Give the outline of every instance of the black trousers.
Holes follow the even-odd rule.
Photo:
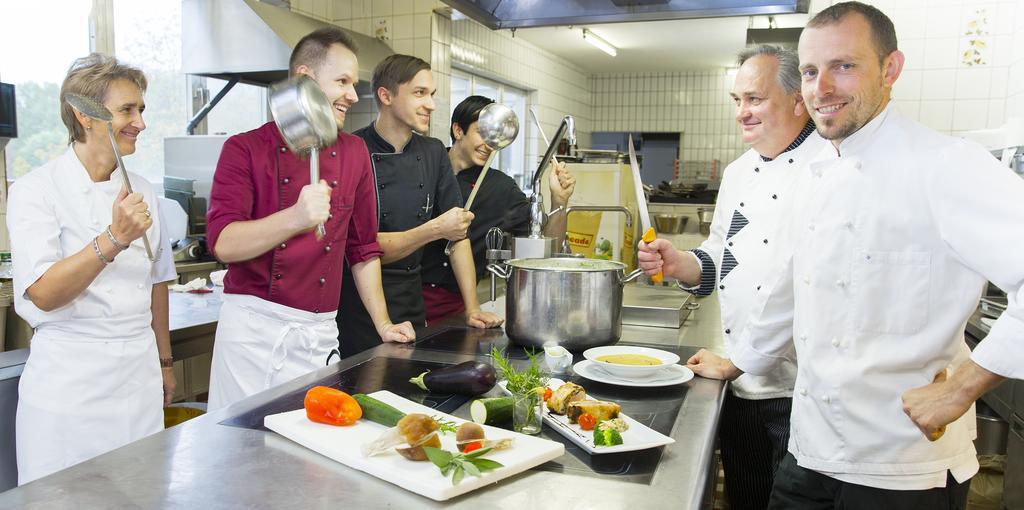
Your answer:
[[[798,466],[793,454],[786,454],[777,474],[769,508],[781,510],[823,510],[827,509],[846,510],[874,509],[885,510],[963,510],[966,506],[970,480],[959,483],[947,472],[947,487],[907,491],[880,489],[842,482],[814,471]]]
[[[767,508],[775,473],[787,450],[789,435],[789,422],[792,402],[792,398],[779,398],[759,400],[742,399],[727,391],[719,427],[719,441],[725,477],[725,489],[731,510],[763,510]]]

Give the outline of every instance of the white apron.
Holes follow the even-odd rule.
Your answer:
[[[253,394],[260,392],[325,366],[328,357],[338,344],[338,332],[335,320],[336,312],[314,313],[271,302],[251,295],[225,294],[216,333],[211,371],[208,407],[210,411],[225,407]]]
[[[37,332],[32,339],[30,356],[20,380],[16,421],[17,465],[20,485],[104,453],[163,429],[163,392],[155,336],[151,333],[128,341],[103,339],[70,338],[52,334],[50,330],[44,329]]]

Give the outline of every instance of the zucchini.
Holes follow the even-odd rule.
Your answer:
[[[513,397],[496,397],[494,398],[484,398],[475,400],[471,403],[470,412],[471,417],[474,422],[489,425],[499,424],[508,422],[512,419],[513,405]]]
[[[362,418],[390,427],[394,427],[406,414],[392,406],[365,394],[354,394],[353,397],[358,403],[362,409]]]

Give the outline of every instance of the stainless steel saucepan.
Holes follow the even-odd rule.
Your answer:
[[[332,107],[325,94],[313,79],[304,74],[270,85],[269,104],[273,118],[284,140],[293,153],[304,155],[308,154],[310,159],[310,183],[315,184],[320,181],[319,160],[319,150],[334,144],[337,140],[338,128]],[[326,235],[323,223],[316,226],[316,239],[320,240]]]
[[[530,347],[559,345],[573,351],[581,351],[591,347],[612,344],[620,339],[622,327],[623,286],[642,275],[641,268],[625,275],[625,265],[620,262],[594,259],[560,258],[541,259],[513,259],[504,264],[490,264],[487,270],[506,280],[506,335],[517,344]]]
[[[88,117],[105,123],[112,148],[116,158],[117,165],[121,172],[124,186],[129,193],[134,193],[117,144],[112,125],[112,114],[104,105],[88,97],[73,93],[65,93],[65,100],[76,110]],[[145,233],[143,233],[142,238],[147,255],[150,261],[155,261],[151,246]]]
[[[464,209],[470,210],[477,194],[492,163],[499,151],[514,142],[519,132],[519,123],[515,112],[508,106],[498,103],[490,103],[481,110],[477,122],[477,129],[483,140],[492,150],[466,202]],[[454,242],[448,241],[444,252],[446,256],[450,256]]]

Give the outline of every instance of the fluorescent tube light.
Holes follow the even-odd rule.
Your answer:
[[[582,29],[583,38],[589,43],[604,52],[613,57],[617,56],[617,49],[612,45],[599,37],[591,31],[586,28]]]

